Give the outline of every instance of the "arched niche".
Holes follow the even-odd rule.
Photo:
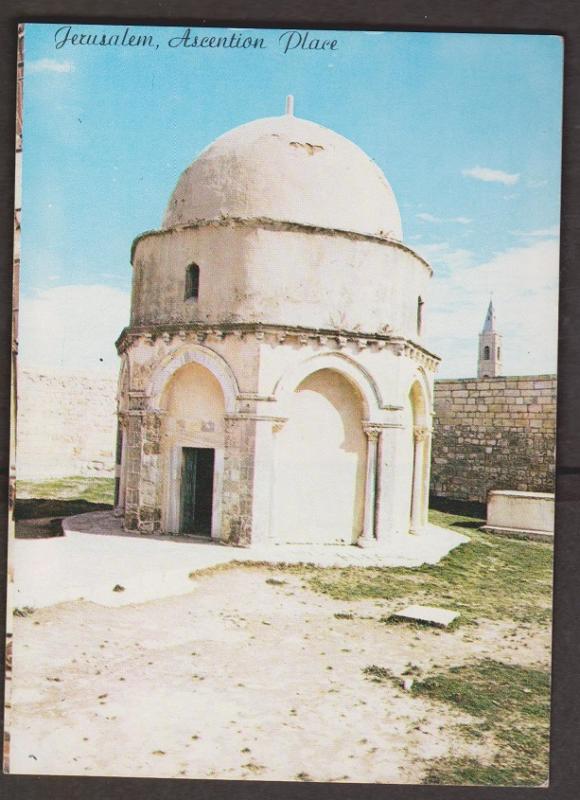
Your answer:
[[[356,542],[362,533],[364,512],[367,441],[363,428],[363,420],[367,412],[365,396],[343,372],[323,367],[305,375],[284,398],[286,422],[276,435],[274,447],[274,490],[271,535],[274,540],[281,542],[328,544],[334,543],[351,544]]]
[[[285,417],[289,401],[296,389],[309,375],[321,370],[331,370],[339,374],[350,383],[353,388],[360,396],[362,401],[364,418],[371,421],[376,418],[382,406],[382,402],[378,388],[372,377],[362,366],[345,354],[341,353],[327,353],[316,355],[293,366],[276,383],[273,393],[279,403],[278,414]]]
[[[149,408],[154,409],[161,409],[161,396],[165,386],[177,370],[190,363],[198,364],[210,371],[220,384],[224,397],[225,411],[229,413],[236,411],[236,402],[239,391],[236,379],[232,370],[225,360],[211,349],[200,345],[188,345],[167,355],[157,366],[152,375],[147,393]]]
[[[159,400],[161,414],[160,457],[160,494],[163,531],[219,538],[220,529],[225,433],[225,395],[221,383],[213,372],[197,360],[190,359],[174,370],[164,384]]]
[[[411,386],[408,397],[410,408],[411,423],[410,428],[408,457],[410,498],[409,502],[409,529],[411,533],[421,533],[427,524],[429,489],[431,425],[431,406],[428,388],[423,373],[418,373]]]

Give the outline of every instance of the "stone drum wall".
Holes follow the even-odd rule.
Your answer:
[[[46,373],[27,370],[18,370],[17,449],[17,479],[31,480],[78,476],[113,476],[116,434],[116,379],[81,375]]]
[[[556,425],[556,375],[551,375],[481,379],[440,380],[435,383],[434,406],[435,411],[433,445],[431,493],[437,496],[485,503],[489,489],[554,492]]]

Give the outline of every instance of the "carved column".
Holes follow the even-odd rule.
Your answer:
[[[381,429],[369,424],[364,424],[363,428],[367,436],[367,454],[365,487],[363,531],[357,542],[360,547],[367,547],[376,544],[375,526],[376,512],[377,472],[379,438]]]
[[[424,526],[425,480],[425,455],[426,445],[429,434],[429,429],[422,426],[415,426],[413,431],[414,439],[413,468],[412,489],[410,533],[416,534],[421,533]]]
[[[422,510],[422,524],[424,528],[428,523],[429,500],[430,492],[431,458],[432,441],[433,429],[428,429],[423,448],[423,490],[424,498]]]

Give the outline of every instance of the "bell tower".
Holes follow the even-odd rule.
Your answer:
[[[490,301],[482,330],[479,336],[478,375],[479,379],[499,376],[502,372],[502,336],[496,330],[496,323],[495,312],[492,299]]]

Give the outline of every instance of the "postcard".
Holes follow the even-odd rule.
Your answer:
[[[69,24],[63,22],[20,25],[16,165],[13,453],[15,496],[10,535],[8,657],[4,771],[12,774],[354,783],[547,786],[549,755],[563,39],[550,35]]]

